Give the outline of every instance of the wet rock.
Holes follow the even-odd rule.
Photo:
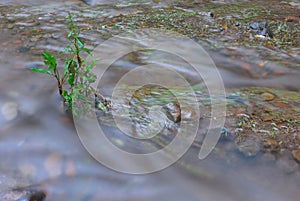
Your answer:
[[[234,141],[236,137],[235,133],[230,131],[225,127],[221,127],[220,130],[221,134],[220,141],[228,141],[226,142]]]
[[[19,166],[21,167],[19,167],[21,174],[22,172],[23,177],[27,178],[31,178],[35,176],[36,174],[36,167],[32,164],[26,163]]]
[[[17,103],[13,102],[8,102],[4,103],[1,107],[1,112],[4,118],[8,121],[10,121],[16,118],[18,114],[18,107],[19,107]]]
[[[181,111],[180,106],[178,102],[174,103],[172,103],[166,104],[163,108],[165,111],[165,113],[169,120],[173,121],[173,122],[177,123],[181,121]]]
[[[30,193],[29,191],[9,191],[11,192],[6,192],[2,193],[0,197],[3,198],[0,200],[6,201],[10,201],[25,200],[27,199],[28,201],[28,197]]]
[[[244,156],[251,157],[255,156],[259,153],[261,145],[259,144],[261,144],[259,139],[254,137],[250,137],[245,139],[244,139],[236,144],[238,149]]]
[[[266,162],[273,162],[277,159],[276,158],[273,154],[269,153],[264,153],[266,154],[263,154],[261,158]]]
[[[265,151],[275,152],[279,152],[280,150],[280,146],[278,141],[274,140],[266,140],[265,142],[264,140],[263,147]]]
[[[8,24],[7,27],[9,29],[13,29],[15,25],[13,24]]]
[[[213,18],[214,17],[214,13],[210,12],[198,12],[199,15],[205,16]]]
[[[27,47],[22,47],[18,49],[18,52],[21,53],[25,53],[29,51],[31,49]]]
[[[276,96],[274,94],[267,92],[261,94],[261,98],[266,101],[270,101],[274,99]]]
[[[276,163],[278,167],[284,171],[285,173],[289,174],[294,172],[298,170],[299,169],[299,165],[293,160],[288,157],[282,157],[276,162],[278,163]]]
[[[274,36],[273,32],[269,29],[267,22],[253,22],[249,25],[250,29],[258,31],[256,33],[257,36],[261,36],[265,37],[270,36],[268,37],[273,38]]]
[[[250,28],[254,30],[257,30],[259,27],[259,23],[258,22],[254,22],[250,24]]]
[[[37,37],[33,37],[29,40],[32,42],[37,42],[39,39]]]
[[[45,199],[46,195],[44,192],[40,191],[38,192],[36,192],[30,195],[29,200],[30,201],[43,201]]]
[[[46,194],[42,191],[30,190],[12,190],[14,191],[5,192],[1,194],[0,195],[2,201],[42,201],[46,198]]]
[[[296,150],[293,150],[292,153],[293,158],[297,161],[300,162],[300,149]]]
[[[16,40],[12,42],[12,44],[17,45],[23,44],[22,43],[22,41],[20,40]]]

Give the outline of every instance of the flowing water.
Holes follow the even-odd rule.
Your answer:
[[[236,1],[178,1],[138,1],[134,0],[98,1],[93,5],[87,5],[80,1],[44,1],[26,0],[22,1],[2,0],[0,4],[0,30],[1,34],[0,41],[0,109],[0,200],[7,200],[7,193],[17,188],[40,190],[46,192],[46,201],[65,200],[92,201],[96,200],[115,201],[147,200],[210,201],[222,200],[235,201],[269,201],[298,201],[300,196],[300,172],[299,164],[293,160],[283,160],[279,162],[272,158],[268,159],[262,153],[257,157],[246,157],[238,152],[233,141],[220,141],[215,150],[204,160],[198,160],[199,147],[192,146],[179,162],[157,173],[138,175],[123,174],[109,169],[97,162],[82,145],[70,117],[62,108],[54,80],[44,75],[30,72],[28,67],[43,67],[41,56],[42,51],[57,52],[63,49],[68,42],[65,38],[67,31],[65,17],[69,10],[76,15],[76,22],[83,28],[82,37],[90,48],[95,48],[113,34],[117,34],[125,29],[118,19],[133,13],[139,14],[149,8],[157,10],[174,6],[187,12],[209,5],[228,5]],[[251,86],[266,87],[300,93],[300,66],[299,37],[297,45],[274,49],[263,46],[251,47],[233,43],[231,36],[225,34],[218,37],[197,37],[193,39],[204,47],[218,68],[227,91]],[[214,83],[214,75],[210,69],[204,69],[201,79],[186,61],[162,51],[148,50],[125,55],[116,61],[105,74],[99,85],[102,93],[109,96],[121,77],[132,69],[143,64],[153,64],[177,71],[193,85],[198,86],[202,79]],[[110,139],[124,149],[138,149],[144,146],[123,136],[121,132],[109,123],[110,117],[106,123],[104,118],[103,128]],[[193,62],[199,62],[199,56],[183,39],[173,46],[189,50],[189,56]],[[146,32],[135,36],[134,43],[146,48],[148,44],[142,39],[156,37]],[[117,51],[129,45],[125,42],[111,43],[107,50]],[[295,25],[299,32],[299,3],[293,1],[289,5],[298,16],[298,21]],[[110,158],[118,162],[127,163],[124,159],[112,154]],[[274,9],[274,18],[279,19],[283,14]],[[205,121],[200,121],[200,131],[204,130],[207,125]],[[265,1],[269,3],[280,4],[280,1]],[[176,84],[170,77],[169,82]]]

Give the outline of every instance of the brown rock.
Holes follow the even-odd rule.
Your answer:
[[[7,27],[9,29],[13,29],[14,28],[14,24],[8,24]]]
[[[300,134],[297,134],[295,137],[296,140],[300,141]]]
[[[278,141],[274,140],[266,140],[268,141],[264,141],[263,145],[264,149],[274,152],[274,151],[278,152],[280,150],[280,146]]]
[[[22,43],[22,41],[20,40],[16,40],[12,42],[13,44],[18,45]]]
[[[257,137],[251,137],[244,139],[240,142],[236,143],[238,149],[244,156],[251,157],[256,156],[259,152],[261,148],[260,141]]]
[[[270,101],[274,99],[276,96],[274,94],[267,92],[261,94],[261,98],[266,101]]]
[[[300,18],[298,16],[294,15],[288,15],[285,19],[286,22],[299,22]]]
[[[181,111],[180,106],[178,102],[174,103],[170,103],[165,106],[164,107],[165,112],[167,117],[168,117],[168,119],[176,123],[180,122],[181,120]]]
[[[262,120],[265,121],[270,121],[274,119],[275,117],[274,116],[266,115],[262,117]]]
[[[282,101],[274,101],[276,102],[272,103],[274,106],[285,109],[286,108],[291,108],[293,107],[289,104]]]
[[[293,150],[292,153],[293,158],[297,161],[300,162],[300,149],[296,150]]]

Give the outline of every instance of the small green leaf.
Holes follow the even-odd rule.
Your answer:
[[[81,49],[90,55],[92,55],[91,50],[87,48],[83,48]]]
[[[69,38],[74,34],[73,31],[70,31],[67,36]]]
[[[43,56],[45,65],[47,65],[49,70],[56,70],[56,67],[57,65],[55,57],[53,57],[53,55],[47,52],[43,52],[42,55]]]
[[[52,57],[53,57],[51,53],[47,52],[43,52],[42,55],[44,58],[44,59],[48,59],[47,60]]]
[[[72,61],[72,59],[66,59],[64,65],[64,76],[66,76],[69,72],[69,68],[70,64]]]
[[[68,78],[68,83],[72,86],[74,83],[74,74],[71,74]]]
[[[62,95],[63,97],[67,97],[68,95],[68,91],[64,90],[63,89]]]
[[[84,42],[79,38],[77,38],[78,42],[78,44],[79,48],[83,48],[84,46]]]
[[[29,68],[30,71],[31,69],[31,71],[45,74],[52,75],[51,71],[43,69],[37,68]]]

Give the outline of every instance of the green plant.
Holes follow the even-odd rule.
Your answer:
[[[44,62],[48,69],[36,68],[30,68],[30,70],[36,72],[46,74],[53,76],[56,80],[59,93],[63,100],[63,102],[67,104],[69,109],[73,109],[73,112],[78,110],[72,108],[74,99],[75,99],[81,102],[77,105],[84,107],[85,111],[92,109],[95,104],[95,96],[101,99],[101,101],[97,103],[98,108],[102,110],[107,110],[107,100],[90,85],[95,82],[97,78],[96,75],[91,72],[95,65],[96,60],[92,60],[89,64],[81,57],[82,52],[86,52],[87,54],[92,55],[90,50],[86,48],[84,42],[79,38],[80,32],[80,27],[74,24],[73,15],[69,13],[67,17],[69,24],[69,32],[67,38],[72,45],[68,45],[59,55],[65,54],[69,55],[65,59],[63,73],[60,73],[57,64],[57,60],[51,53],[47,52],[43,52],[42,54]]]

